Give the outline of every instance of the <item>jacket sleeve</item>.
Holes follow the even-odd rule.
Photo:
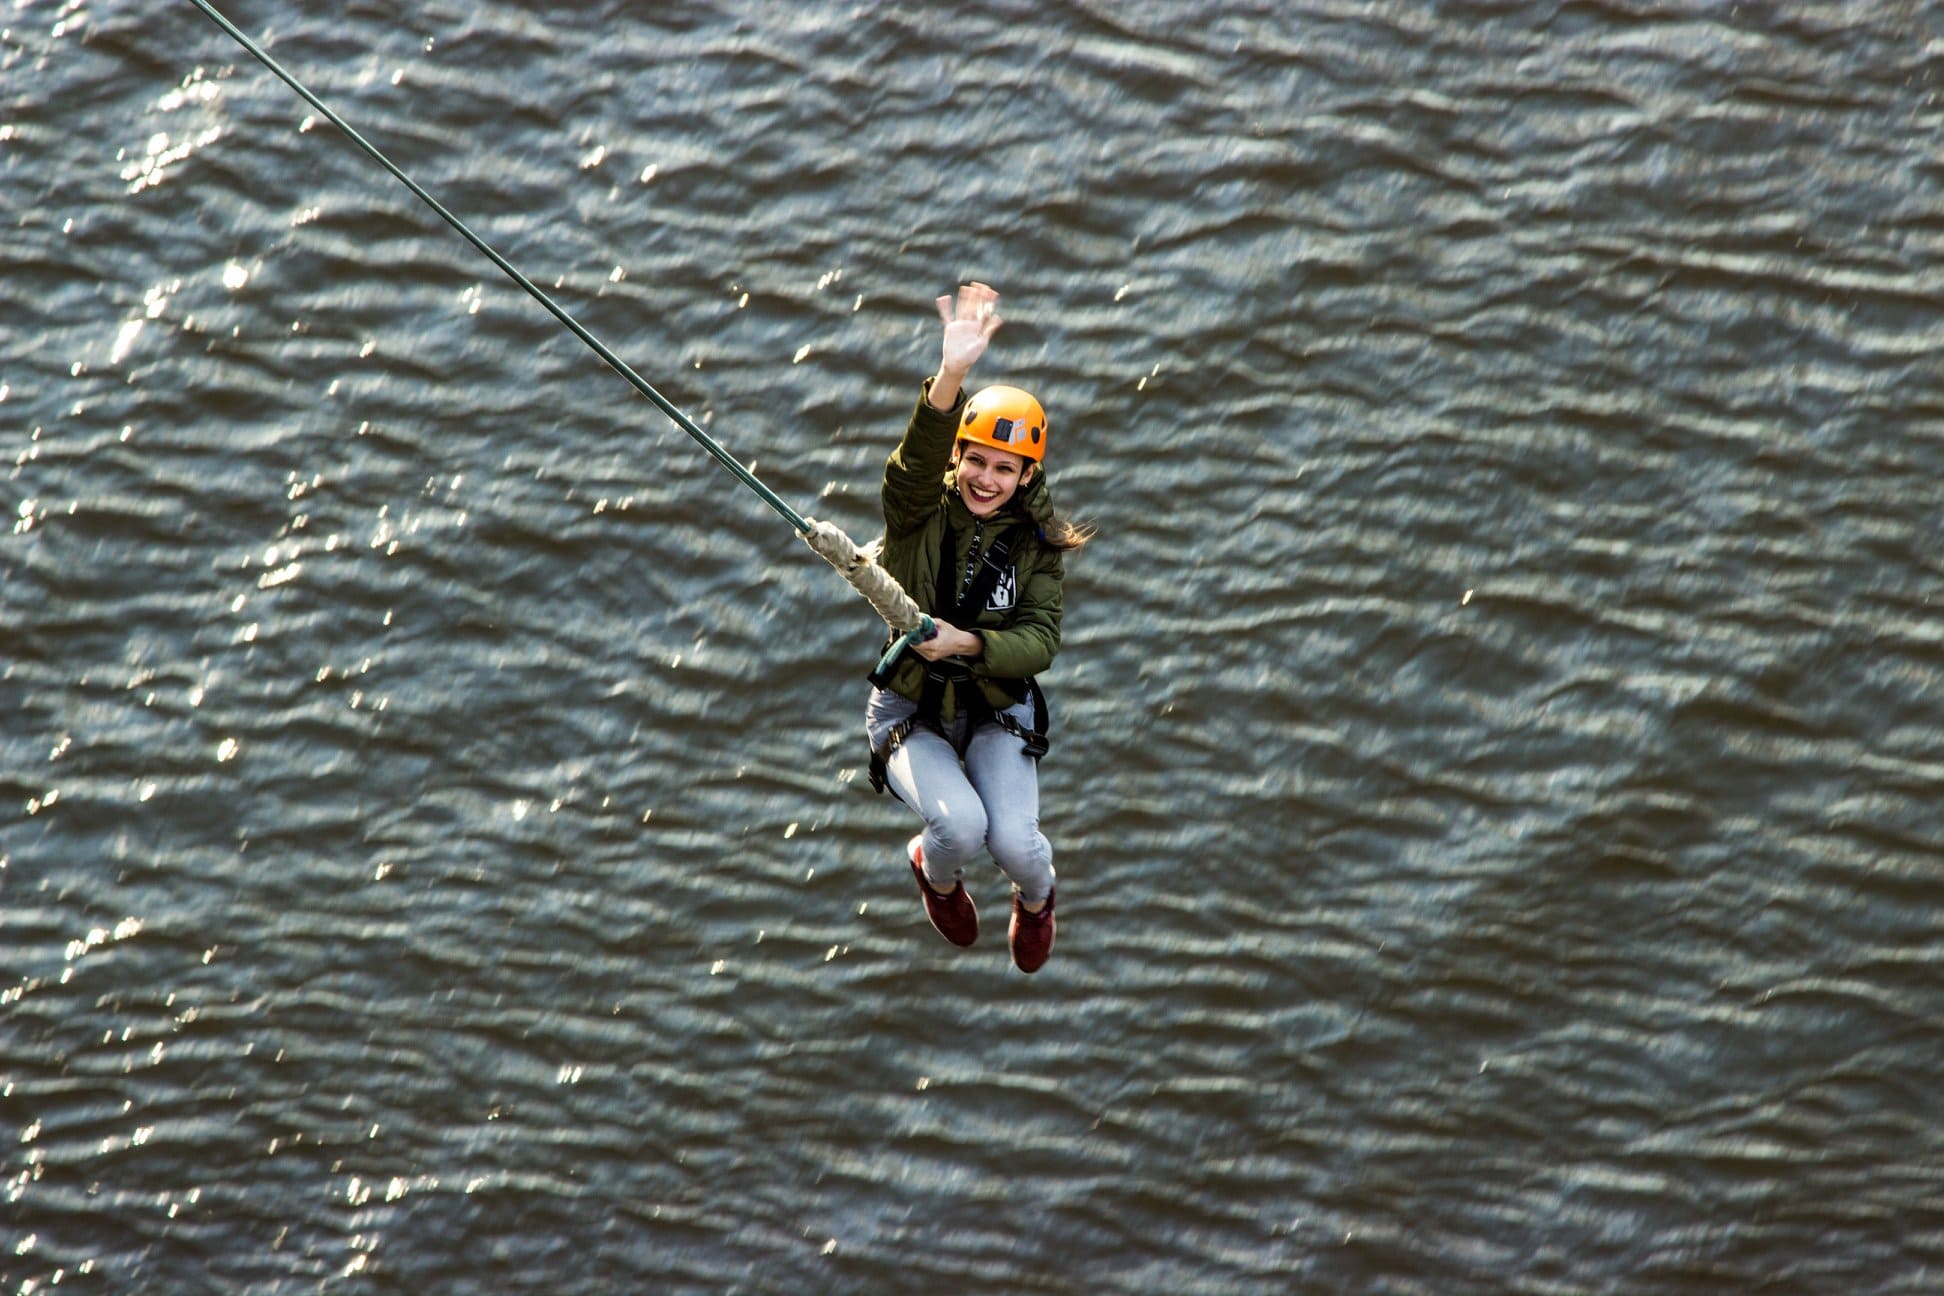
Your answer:
[[[958,421],[965,399],[963,392],[951,412],[936,410],[929,402],[930,379],[926,380],[900,443],[888,459],[883,478],[882,503],[888,539],[906,535],[922,526],[938,507]]]
[[[1040,674],[1050,666],[1060,647],[1062,610],[1063,560],[1057,552],[1044,552],[1023,577],[1020,598],[1003,628],[980,628],[985,652],[972,662],[972,674],[999,680],[1020,680]]]

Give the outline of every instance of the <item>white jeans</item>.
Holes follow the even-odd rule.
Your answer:
[[[1038,825],[1037,762],[1025,753],[1021,739],[991,720],[965,734],[966,718],[961,714],[950,728],[952,738],[963,742],[964,758],[946,738],[925,725],[914,728],[885,762],[887,782],[905,804],[916,810],[924,821],[923,852],[925,876],[941,888],[949,888],[984,847],[1029,905],[1043,901],[1054,885],[1051,847]],[[890,691],[874,689],[867,709],[866,727],[874,749],[880,749],[892,728],[916,714],[917,704]],[[1023,723],[1031,722],[1030,704],[1011,711]]]

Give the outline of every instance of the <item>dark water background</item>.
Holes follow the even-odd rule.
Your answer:
[[[931,297],[972,276],[1000,286],[1007,322],[981,372],[1034,386],[1053,412],[1055,489],[1101,536],[1072,567],[1045,820],[1059,853],[1061,940],[1041,975],[1017,975],[997,938],[959,955],[926,927],[899,852],[908,823],[860,777],[862,677],[880,627],[777,517],[188,4],[17,0],[0,13],[0,581],[0,1292],[1926,1293],[1944,1290],[1944,754],[1943,9],[1920,3],[1163,3],[233,4],[237,22],[803,510],[871,535],[877,472],[937,347]],[[973,878],[992,927],[1004,890],[991,870]]]

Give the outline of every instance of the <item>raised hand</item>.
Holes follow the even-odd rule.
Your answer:
[[[956,296],[944,295],[935,300],[944,329],[940,365],[931,387],[931,404],[942,409],[950,409],[956,401],[965,376],[984,353],[991,338],[1002,322],[997,312],[999,293],[986,284],[974,282],[960,286]]]

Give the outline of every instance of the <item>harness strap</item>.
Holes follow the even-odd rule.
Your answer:
[[[996,537],[979,553],[968,556],[969,571],[955,594],[949,592],[948,582],[953,574],[945,563],[941,562],[936,615],[942,614],[957,625],[983,611],[1005,570],[1005,563],[1022,529],[1015,527]],[[956,539],[948,523],[943,554],[948,557],[956,551]]]
[[[897,723],[889,732],[881,749],[873,746],[868,772],[869,780],[875,792],[882,794],[888,790],[887,771],[887,760],[918,726],[918,720],[914,717]]]
[[[1024,726],[1008,711],[995,712],[993,718],[1000,726],[1022,740],[1027,755],[1037,761],[1049,751],[1050,711],[1043,692],[1032,677],[1026,681],[1028,699],[1032,704],[1032,716],[1030,726]]]

